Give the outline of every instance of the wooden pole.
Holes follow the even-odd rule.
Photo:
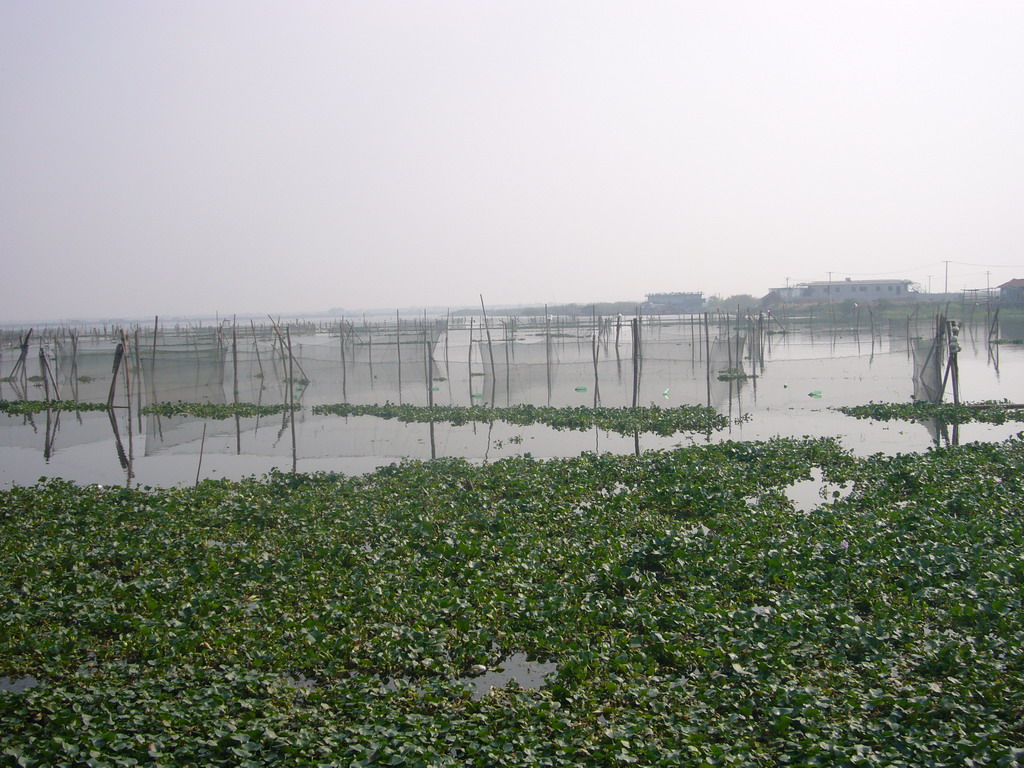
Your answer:
[[[445,377],[450,379],[449,354],[449,344],[450,322],[450,308],[446,311],[445,330],[445,344],[444,349],[445,371]]]
[[[134,333],[134,339],[133,358],[135,363],[134,368],[134,378],[136,402],[136,414],[138,431],[141,436],[143,430],[142,411],[141,347],[139,326],[137,326]]]
[[[237,316],[233,314],[232,329],[232,351],[233,373],[233,402],[236,408],[234,419],[236,428],[236,455],[240,455],[241,451],[240,428],[240,417],[237,411],[237,407],[239,400],[238,355]]]
[[[732,369],[734,367],[733,358],[733,342],[732,335],[731,316],[727,313],[723,313],[725,324],[725,338],[727,350],[728,362],[728,368]]]
[[[201,442],[195,485],[197,487],[199,483],[200,479],[201,467],[204,453],[206,429],[207,426],[204,420]]]
[[[639,368],[641,355],[640,344],[640,318],[635,316],[632,320],[632,338],[633,378],[632,407],[637,409],[639,396],[639,382],[640,372]],[[639,430],[634,430],[634,449],[635,455],[640,456],[639,434]]]
[[[117,375],[123,359],[125,351],[123,342],[116,347],[112,371],[112,378],[108,396],[107,405],[109,409],[113,408],[114,399],[116,393]]]
[[[711,393],[711,368],[710,345],[710,322],[708,313],[704,312],[704,319],[705,352],[706,368],[707,402],[709,408],[712,400]]]
[[[468,384],[470,399],[470,405],[473,405],[472,359],[473,347],[474,325],[474,318],[470,317],[470,324],[469,343],[467,355],[468,375]]]
[[[992,318],[992,321],[989,327],[988,336],[988,344],[992,344],[995,340],[997,341],[999,337],[999,315],[1000,309],[998,306]]]
[[[495,367],[493,352],[492,341],[482,294],[480,294],[480,298],[482,311],[482,319],[487,340],[490,361],[492,373],[493,374]]]
[[[41,377],[43,379],[44,391],[44,397],[47,402],[51,400],[50,393],[50,385],[44,349],[41,345],[39,348],[39,365]]]
[[[157,339],[159,320],[158,314],[154,318],[153,338],[151,348],[151,365],[149,375],[150,402],[155,403],[156,398],[155,375],[156,354],[157,346]]]
[[[21,339],[20,348],[20,355],[9,377],[13,380],[20,371],[23,377],[23,384],[27,386],[26,363],[29,350],[29,344],[33,329],[30,328],[26,335]]]
[[[546,350],[546,368],[547,390],[547,405],[551,406],[552,387],[553,383],[552,378],[552,351],[551,328],[551,318],[548,312],[547,304],[545,306]]]
[[[631,320],[632,326],[632,348],[633,370],[632,397],[631,403],[633,408],[638,407],[639,391],[639,381],[640,373],[639,369],[640,353],[640,319],[635,317]]]
[[[290,342],[287,342],[280,330],[278,323],[275,322],[273,318],[268,315],[271,321],[274,330],[281,344],[281,354],[282,358],[289,370],[289,378],[292,379],[291,369],[292,365],[298,366],[300,373],[304,379],[309,380],[303,369],[300,362],[295,361],[291,351]],[[290,325],[286,330],[290,333]]]
[[[121,466],[128,472],[130,464],[122,443],[120,436],[114,409],[112,407],[107,410],[108,417],[110,421],[115,440],[115,449]]]
[[[289,385],[288,390],[290,423],[292,447],[292,473],[297,472],[297,455],[295,421],[295,405],[294,388],[293,365],[293,358],[290,334],[290,328],[286,328],[286,334],[288,357],[288,373]]]
[[[345,322],[343,317],[339,323],[339,339],[342,371],[343,401],[347,403],[347,365],[345,343]]]
[[[250,319],[254,346],[261,378],[262,381],[265,381],[265,373],[262,364],[259,348],[259,343],[255,327],[254,321]],[[261,382],[261,390],[263,389],[263,385]]]
[[[127,481],[129,484],[133,474],[133,431],[131,407],[132,407],[132,379],[128,360],[123,360],[124,372],[124,381],[127,409],[128,454]],[[124,346],[126,359],[130,347],[129,338],[126,332],[122,330],[122,343]]]
[[[949,360],[949,365],[951,372],[951,384],[954,404],[959,405],[960,401],[958,357],[958,353],[960,349],[959,337],[960,327],[955,321],[949,321],[948,326]]]
[[[434,405],[433,392],[432,359],[432,352],[431,345],[426,325],[424,325],[423,333],[424,353],[425,360],[424,367],[428,405],[432,410]]]
[[[364,323],[367,329],[368,362],[369,367],[370,383],[371,391],[374,387],[373,361],[372,344],[372,324],[366,324],[365,317],[364,315]]]
[[[398,386],[399,404],[402,404],[403,400],[402,395],[402,368],[401,345],[401,332],[399,311],[396,309],[396,341],[397,355],[398,377]]]

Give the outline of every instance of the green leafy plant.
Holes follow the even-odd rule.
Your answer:
[[[628,436],[635,432],[671,435],[683,432],[705,432],[723,429],[729,425],[728,417],[717,413],[713,408],[702,406],[615,408],[566,407],[562,408],[522,405],[501,408],[450,406],[427,407],[387,403],[383,405],[360,405],[342,403],[313,406],[313,414],[331,414],[339,416],[373,416],[413,423],[445,422],[457,425],[498,421],[523,426],[543,424],[558,430],[570,430],[583,431],[596,428]]]
[[[870,403],[866,405],[838,407],[834,410],[859,419],[872,419],[878,421],[900,420],[905,421],[922,421],[935,420],[947,424],[962,424],[972,422],[981,422],[995,424],[1024,421],[1024,410],[1006,402],[989,402],[969,404],[935,403],[924,401],[916,401],[909,403]]]
[[[104,411],[108,410],[106,403],[92,403],[70,400],[29,401],[21,400],[12,401],[0,400],[0,413],[17,414],[28,414],[41,413],[47,411]]]
[[[746,380],[750,378],[755,378],[755,376],[745,373],[742,369],[734,368],[723,369],[716,378],[720,381],[733,381]]]
[[[479,465],[452,459],[387,466],[362,477],[277,473],[238,482],[206,480],[194,488],[142,489],[78,486],[59,480],[0,491],[0,676],[23,682],[19,690],[0,691],[0,762],[12,765],[434,766],[717,765],[1013,765],[1019,762],[1024,701],[1024,475],[1024,441],[970,445],[913,454],[856,458],[831,439],[780,439],[753,443],[723,442],[633,456],[596,454],[546,461],[520,457]],[[504,686],[478,698],[469,689],[472,677],[517,656],[554,666],[542,684]],[[794,508],[786,489],[813,476],[850,485],[850,492],[807,511]]]
[[[141,410],[144,415],[158,415],[166,417],[182,415],[188,415],[208,419],[220,420],[237,416],[244,417],[268,416],[290,411],[289,405],[280,403],[258,405],[250,403],[219,404],[215,403],[190,403],[181,401],[173,403],[160,403],[144,406]]]

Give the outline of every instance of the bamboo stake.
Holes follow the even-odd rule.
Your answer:
[[[157,343],[157,339],[159,319],[157,314],[154,319],[153,339],[152,348],[152,354],[153,362],[155,363]]]
[[[448,308],[446,312],[445,327],[445,344],[444,349],[445,371],[445,376],[450,379],[449,352],[450,317],[450,308]]]
[[[157,340],[159,319],[157,314],[154,319],[153,337],[151,351],[151,364],[148,378],[151,404],[156,402],[156,377],[155,373],[156,367],[156,360]]]
[[[108,409],[113,408],[113,404],[116,392],[117,375],[125,352],[123,343],[119,343],[115,350],[115,354],[112,371],[112,378],[107,401]]]
[[[551,329],[551,318],[548,312],[547,304],[545,307],[546,349],[546,365],[547,387],[547,404],[550,408],[551,403],[552,389],[552,352]]]
[[[633,372],[632,401],[632,408],[638,407],[639,391],[639,375],[640,345],[639,341],[640,335],[640,319],[635,317],[632,320],[632,334],[633,342],[632,346]]]
[[[47,366],[44,349],[41,345],[39,348],[39,364],[41,376],[43,380],[44,390],[44,398],[48,403],[50,400],[50,390],[49,377],[47,374]]]
[[[300,372],[304,379],[308,380],[309,378],[305,373],[299,361],[294,360],[291,350],[290,343],[287,343],[279,328],[278,323],[275,323],[274,319],[268,315],[270,318],[272,325],[281,343],[281,351],[282,361],[285,362],[290,371],[293,364],[299,368]],[[290,332],[290,325],[286,330]],[[291,378],[291,372],[288,377]]]
[[[492,390],[491,395],[491,405],[494,407],[496,379],[495,372],[495,364],[493,352],[492,342],[486,311],[482,294],[480,294],[480,299],[482,311],[482,320],[487,340],[488,350],[491,367]]]
[[[993,336],[998,341],[999,333],[999,316],[1000,308],[997,308],[993,316],[991,325],[989,326],[988,341],[989,345],[993,343]]]
[[[470,405],[473,405],[472,359],[473,347],[474,320],[471,316],[470,321],[469,343],[467,356],[468,374],[468,384],[470,399]]]
[[[364,316],[364,324],[366,324],[368,338],[368,359],[370,379],[370,385],[372,391],[374,388],[373,359],[372,346],[372,324],[367,324]]]
[[[24,383],[27,389],[27,377],[24,375],[29,348],[30,339],[33,331],[34,330],[30,328],[27,334],[20,340],[20,347],[21,351],[18,359],[9,377],[13,380],[20,371],[25,379]]]
[[[506,392],[506,406],[510,406],[511,378],[511,371],[509,358],[511,342],[509,335],[508,323],[503,323],[503,332],[505,340],[504,347],[505,354]]]
[[[424,348],[425,366],[425,381],[428,401],[428,405],[432,410],[434,405],[433,392],[432,361],[432,353],[431,346],[426,326],[424,326],[423,333]]]
[[[709,315],[706,311],[704,314],[704,331],[705,349],[706,371],[707,395],[707,404],[710,408],[712,399],[711,392],[711,368],[710,345],[710,331],[709,326],[710,324]]]
[[[345,330],[345,322],[343,317],[339,323],[339,341],[341,358],[342,374],[343,396],[343,401],[347,403],[347,370]]]
[[[261,378],[261,381],[265,381],[265,373],[262,364],[258,341],[254,321],[250,319],[251,326],[254,346]],[[263,384],[261,382],[261,392],[263,388]]]
[[[70,336],[71,340],[72,352],[71,376],[72,394],[73,399],[78,400],[78,378],[77,363],[78,341],[78,332],[72,331]],[[79,413],[79,419],[82,417]]]
[[[236,455],[241,455],[240,422],[240,417],[237,411],[237,407],[239,400],[238,357],[237,316],[233,314],[232,327],[232,351],[233,373],[233,402],[236,407],[236,411],[234,417],[236,429]]]
[[[44,444],[44,461],[49,462],[53,454],[56,434],[59,423],[60,411],[57,411],[55,420],[51,414],[51,410],[47,407],[45,419],[46,417]]]
[[[398,386],[399,404],[402,404],[403,400],[402,395],[402,368],[401,345],[401,332],[399,311],[396,309],[396,342],[397,354],[398,376]]]
[[[110,421],[115,439],[115,450],[122,468],[128,471],[130,465],[122,443],[117,424],[115,412],[112,407],[107,409],[108,417]]]
[[[207,425],[204,420],[198,464],[195,483],[195,487],[197,487],[200,481],[200,476],[205,444],[205,438]]]
[[[730,317],[727,313],[725,316],[725,322],[726,326],[725,335],[728,358],[728,369],[734,369],[733,356],[733,352],[730,323]]]
[[[125,351],[125,360],[123,360],[124,372],[124,384],[126,400],[127,415],[128,451],[128,461],[126,482],[129,484],[133,474],[133,431],[132,414],[131,410],[132,406],[132,377],[130,367],[128,363],[130,348],[131,347],[127,333],[122,329],[122,341]]]
[[[297,456],[295,422],[295,406],[292,349],[290,335],[290,328],[286,328],[287,339],[289,383],[288,391],[289,395],[289,407],[292,447],[292,473],[297,472]]]
[[[142,411],[141,361],[140,352],[141,347],[140,344],[139,327],[135,328],[135,342],[133,352],[133,358],[135,362],[133,381],[135,385],[136,403],[136,415],[138,427],[138,432],[141,436],[143,430]]]
[[[597,324],[596,307],[594,313],[594,321],[595,325],[592,345],[592,349],[594,373],[594,408],[598,408],[600,401],[599,378],[599,368],[598,364],[599,348],[599,328]]]

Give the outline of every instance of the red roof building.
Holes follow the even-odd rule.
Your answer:
[[[1024,304],[1024,278],[1015,278],[999,286],[999,295],[1000,303],[1011,304]]]

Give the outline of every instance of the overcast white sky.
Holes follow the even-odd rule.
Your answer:
[[[425,305],[497,304],[640,299],[648,292],[754,293],[793,281],[902,276],[942,290],[949,260],[949,289],[993,286],[1024,273],[1024,2],[671,0],[660,2],[424,0],[420,1],[0,0],[0,320],[311,311]]]

